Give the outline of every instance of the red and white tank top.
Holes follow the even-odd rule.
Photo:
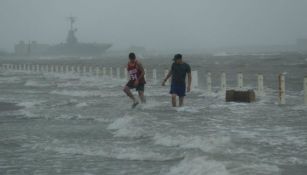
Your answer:
[[[127,68],[128,74],[130,78],[131,81],[139,80],[140,83],[145,83],[145,81],[143,77],[141,78],[140,79],[141,71],[138,67],[137,61],[134,63],[128,63]]]

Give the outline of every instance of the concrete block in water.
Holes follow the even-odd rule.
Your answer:
[[[255,102],[256,98],[256,96],[254,90],[242,91],[231,90],[227,90],[226,93],[226,102],[243,102],[248,103]]]

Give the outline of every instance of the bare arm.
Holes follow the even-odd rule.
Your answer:
[[[169,71],[167,75],[164,80],[166,82],[172,75],[172,71]]]
[[[144,77],[145,73],[145,71],[141,63],[139,61],[137,64],[139,69],[141,72],[139,79]]]
[[[192,77],[191,73],[192,72],[188,73],[188,83],[187,92],[190,92],[191,91],[191,87]]]
[[[162,83],[162,86],[165,86],[166,81],[172,76],[172,71],[170,70],[165,78]]]

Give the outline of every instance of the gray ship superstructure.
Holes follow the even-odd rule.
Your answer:
[[[22,40],[19,44],[15,45],[15,54],[20,56],[29,55],[44,55],[65,56],[97,56],[101,55],[107,51],[105,50],[107,50],[112,47],[112,44],[104,43],[85,43],[79,42],[75,34],[78,30],[73,26],[77,18],[73,17],[69,17],[70,27],[65,43],[63,43],[51,46],[46,44],[38,44],[38,43],[34,41],[27,43],[23,42]]]

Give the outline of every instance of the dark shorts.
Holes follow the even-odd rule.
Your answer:
[[[145,88],[145,84],[143,83],[139,83],[137,87],[134,86],[134,81],[130,81],[125,85],[128,87],[130,88],[128,89],[134,89],[135,87],[136,91],[143,91],[144,93]]]
[[[183,85],[174,84],[172,83],[171,85],[170,94],[175,94],[179,96],[180,97],[184,97],[186,94],[186,87],[183,83]]]

